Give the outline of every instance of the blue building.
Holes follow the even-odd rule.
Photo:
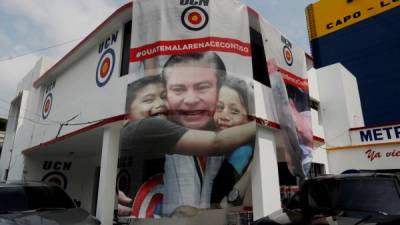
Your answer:
[[[311,49],[314,60],[314,67],[319,68],[335,63],[340,62],[357,77],[358,84],[365,124],[367,126],[391,123],[400,121],[399,111],[400,107],[400,90],[398,86],[400,79],[400,1],[394,0],[334,0],[322,0],[307,7],[307,11]]]

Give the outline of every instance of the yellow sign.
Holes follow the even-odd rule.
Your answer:
[[[400,0],[320,0],[319,2],[309,5],[306,10],[310,40],[321,37],[328,34],[346,27],[381,13],[399,6],[400,4]]]

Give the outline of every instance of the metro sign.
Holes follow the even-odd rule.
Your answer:
[[[350,131],[350,135],[352,140],[352,144],[371,144],[376,143],[391,142],[395,142],[400,141],[400,124],[396,124],[398,125],[392,125],[379,127],[375,127],[355,129],[351,129]]]

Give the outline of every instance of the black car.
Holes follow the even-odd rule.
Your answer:
[[[369,173],[367,174],[357,174],[335,175],[327,176],[306,180],[298,191],[287,204],[285,208],[255,222],[256,225],[298,224],[339,225],[357,225],[361,224],[378,225],[400,225],[400,176],[393,174],[383,174]]]
[[[29,225],[27,224],[47,225],[99,225],[100,222],[83,209],[77,207],[75,203],[62,189],[55,185],[41,182],[36,182],[15,181],[11,182],[0,182],[0,225]]]

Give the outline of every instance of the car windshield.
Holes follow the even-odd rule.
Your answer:
[[[314,210],[323,209],[344,210],[348,209],[353,211],[358,210],[361,212],[378,212],[382,214],[396,215],[400,215],[400,199],[398,187],[395,180],[390,178],[364,177],[363,178],[351,179],[337,179],[318,181],[310,184],[308,192],[309,193],[308,200],[309,206]]]
[[[42,209],[61,208],[74,208],[75,206],[73,202],[67,195],[64,191],[57,187],[51,186],[12,186],[8,187],[0,187],[0,212],[7,212],[22,211]]]

